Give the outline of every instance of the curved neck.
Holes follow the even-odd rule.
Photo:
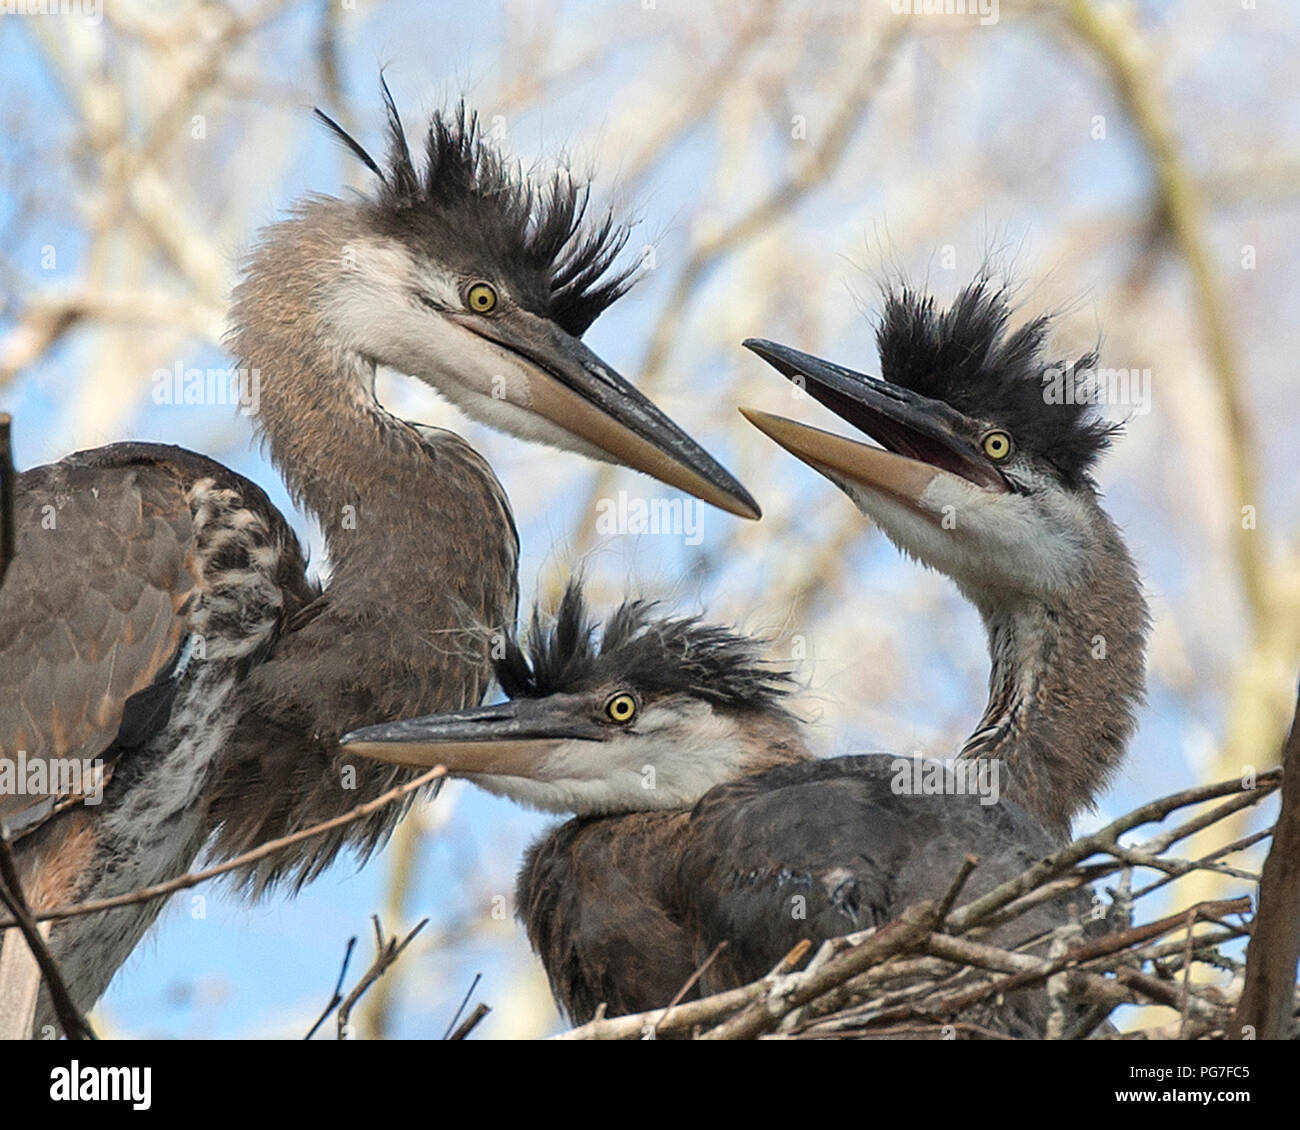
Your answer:
[[[330,287],[348,283],[339,246],[351,238],[347,229],[307,223],[300,217],[277,225],[253,256],[234,298],[230,344],[259,391],[256,425],[292,495],[320,522],[332,570],[323,615],[333,620],[332,641],[352,652],[351,679],[374,683],[369,696],[400,701],[403,679],[393,675],[426,667],[419,684],[441,682],[448,701],[433,703],[437,710],[468,705],[449,694],[458,660],[483,685],[488,675],[485,647],[449,646],[448,631],[496,629],[514,624],[516,594],[517,538],[505,493],[489,466],[463,439],[446,430],[418,429],[391,416],[373,397],[375,362],[340,343],[323,311]],[[422,693],[404,705],[430,709]],[[367,659],[384,669],[361,673]]]
[[[959,756],[999,759],[1005,768],[1003,793],[1036,816],[1057,839],[1069,839],[1072,817],[1093,804],[1123,760],[1145,689],[1145,643],[1149,618],[1134,565],[1113,525],[1099,512],[1101,539],[1090,576],[1074,588],[1051,598],[968,593],[985,620],[992,666],[986,710]]]

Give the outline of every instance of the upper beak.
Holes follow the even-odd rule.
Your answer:
[[[452,774],[481,774],[533,778],[551,751],[560,743],[576,740],[600,740],[605,733],[595,721],[588,721],[557,696],[543,699],[520,699],[480,708],[364,727],[344,735],[339,742],[345,750],[376,760],[409,767],[427,768],[442,764]]]
[[[746,489],[665,414],[579,340],[546,319],[517,309],[496,317],[456,316],[457,323],[525,360],[530,374],[531,409],[589,444],[612,461],[622,463],[736,515],[754,520],[762,516],[758,505]]]
[[[1007,492],[1010,484],[972,440],[980,425],[945,403],[790,348],[762,339],[748,339],[743,344],[820,402],[877,441],[881,447],[864,444],[787,419],[751,409],[740,409],[748,420],[783,447],[835,481],[845,478],[914,506],[934,479],[944,474],[954,475],[992,492]]]

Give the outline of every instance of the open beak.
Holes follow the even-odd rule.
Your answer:
[[[545,318],[516,309],[497,317],[453,316],[456,323],[524,360],[529,374],[530,409],[582,440],[611,461],[636,469],[737,516],[756,519],[762,515],[757,503],[739,482],[625,378],[611,368],[578,339]]]
[[[740,409],[749,421],[792,454],[838,483],[848,480],[916,507],[927,488],[938,476],[953,475],[991,492],[1006,493],[1011,489],[1006,479],[974,442],[980,426],[945,403],[781,345],[760,339],[748,339],[743,344],[821,403],[879,443],[879,447],[835,435],[798,422],[753,409]]]
[[[560,698],[518,699],[487,707],[363,727],[344,735],[339,742],[346,751],[380,761],[418,769],[441,765],[454,775],[476,774],[536,778],[544,761],[559,744],[576,740],[601,740],[604,732],[597,722],[585,720]]]

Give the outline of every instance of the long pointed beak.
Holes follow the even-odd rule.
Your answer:
[[[601,740],[603,729],[555,698],[514,700],[491,706],[364,727],[344,735],[339,742],[345,750],[371,759],[413,768],[427,768],[442,764],[452,774],[478,774],[534,778],[548,755],[561,743],[577,740]]]
[[[525,360],[534,379],[530,380],[531,409],[578,438],[611,461],[629,466],[738,516],[757,520],[762,512],[748,491],[670,418],[583,343],[545,318],[516,310],[496,318],[472,316],[456,317],[457,323]]]
[[[738,409],[748,421],[792,454],[840,485],[842,477],[872,488],[905,502],[915,504],[940,471],[926,464],[783,417],[743,406]]]
[[[879,443],[880,448],[842,437],[791,420],[752,409],[740,409],[750,422],[797,457],[837,482],[844,478],[914,505],[936,476],[950,473],[994,493],[1010,490],[1007,480],[980,450],[975,441],[979,425],[945,403],[774,342],[749,338],[743,344],[820,402]]]

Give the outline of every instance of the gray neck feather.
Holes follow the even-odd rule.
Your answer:
[[[296,499],[319,519],[333,555],[346,552],[360,528],[362,506],[373,511],[366,518],[383,518],[384,510],[373,506],[373,488],[382,489],[393,473],[403,480],[429,475],[432,470],[414,431],[387,413],[373,398],[375,363],[339,346],[320,312],[322,293],[344,280],[344,249],[361,233],[349,227],[347,213],[339,207],[318,207],[274,226],[250,258],[244,279],[234,293],[230,347],[259,382],[260,409],[255,422],[275,464]]]
[[[1047,599],[968,591],[985,620],[992,666],[986,710],[960,756],[996,758],[1005,763],[1004,793],[1036,816],[1058,840],[1068,840],[1073,816],[1093,805],[1122,762],[1145,690],[1145,642],[1150,620],[1134,565],[1115,527],[1098,507],[1092,569],[1076,588]]]

